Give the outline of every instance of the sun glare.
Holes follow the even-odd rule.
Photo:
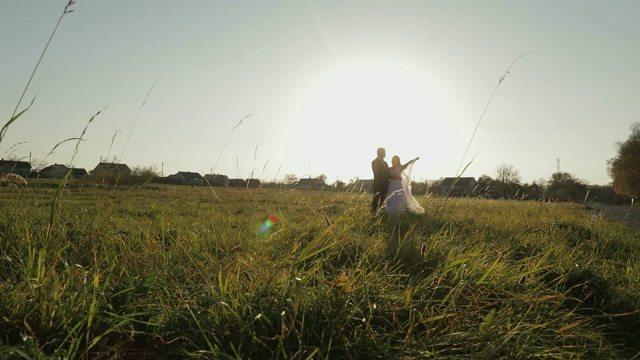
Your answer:
[[[392,154],[401,153],[409,157],[422,152],[419,146],[428,143],[435,146],[432,136],[437,133],[442,122],[441,115],[444,105],[440,100],[433,83],[427,74],[416,68],[401,63],[384,61],[365,61],[344,64],[319,79],[304,96],[296,121],[295,132],[305,139],[308,146],[318,146],[323,148],[322,156],[334,161],[348,155],[363,157],[364,171],[368,176],[370,170],[365,159],[375,155],[375,148],[382,146],[392,149]]]

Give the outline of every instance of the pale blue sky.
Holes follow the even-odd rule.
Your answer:
[[[515,166],[526,183],[552,176],[560,158],[560,169],[592,184],[609,184],[605,162],[616,154],[614,143],[628,138],[630,124],[640,120],[640,1],[352,1],[78,0],[63,20],[21,105],[24,109],[35,96],[33,107],[10,128],[0,147],[1,156],[41,161],[60,140],[79,136],[91,116],[108,105],[89,127],[74,164],[91,170],[101,158],[119,156],[130,166],[155,166],[166,175],[179,171],[214,172],[236,177],[272,180],[291,173],[302,177],[325,174],[330,181],[372,177],[370,163],[378,146],[387,147],[387,161],[396,153],[404,161],[420,155],[413,174],[417,181],[456,175],[459,165],[473,160],[464,176],[494,175],[502,162]],[[0,1],[0,115],[6,123],[67,1],[57,0]],[[496,92],[463,161],[463,153],[497,82],[514,60],[527,51],[533,53],[518,60]],[[44,162],[70,163],[76,142],[66,142]],[[148,101],[142,106],[154,82]]]

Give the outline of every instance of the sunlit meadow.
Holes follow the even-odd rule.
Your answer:
[[[28,184],[0,187],[0,358],[95,358],[154,359],[193,358],[275,359],[450,358],[494,359],[499,358],[634,358],[640,349],[637,337],[640,328],[637,232],[577,204],[429,197],[418,198],[427,211],[422,215],[405,214],[397,218],[370,218],[368,194],[262,189],[209,188],[158,185],[134,187],[70,183],[57,195],[58,184],[33,181]],[[56,221],[51,222],[52,201],[57,197]]]
[[[634,359],[640,352],[640,296],[638,232],[602,217],[595,211],[576,204],[523,201],[420,197],[426,214],[376,218],[369,215],[371,195],[340,192],[195,187],[86,183],[75,182],[68,175],[58,182],[0,180],[0,359],[440,359],[594,359]],[[0,143],[10,125],[29,110],[20,104],[59,24],[76,1],[68,0],[14,111],[0,132]],[[84,129],[77,141],[75,155],[84,136]]]

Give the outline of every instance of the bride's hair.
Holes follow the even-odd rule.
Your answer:
[[[399,156],[395,155],[392,158],[392,165],[395,166],[401,166],[401,164]]]

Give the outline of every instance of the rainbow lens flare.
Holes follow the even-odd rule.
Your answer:
[[[258,236],[263,237],[269,234],[275,225],[277,224],[278,220],[277,216],[273,214],[272,214],[267,217],[267,219],[258,227],[257,232]]]

